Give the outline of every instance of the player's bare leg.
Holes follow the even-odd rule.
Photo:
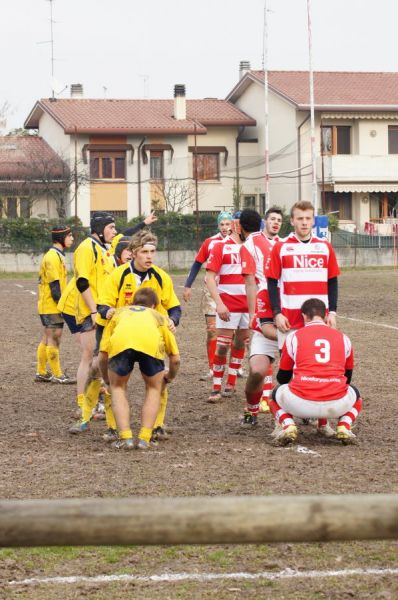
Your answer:
[[[145,449],[149,448],[151,438],[153,429],[160,407],[160,400],[165,372],[164,370],[152,376],[147,376],[142,373],[146,388],[145,398],[142,409],[141,426],[138,438],[138,449]]]
[[[214,360],[214,356],[216,351],[217,340],[216,321],[215,315],[205,315],[206,325],[206,335],[207,337],[206,342],[207,356],[208,358],[209,372],[207,375],[200,377],[200,380],[204,381],[212,377],[212,372]]]
[[[116,422],[119,437],[119,441],[114,444],[118,448],[133,449],[133,436],[130,424],[130,409],[126,393],[127,385],[130,375],[121,376],[109,369],[109,379],[112,401],[112,407]]]
[[[234,333],[234,329],[227,329],[221,328],[216,330],[217,332],[217,342],[213,368],[213,384],[212,391],[208,399],[208,402],[212,403],[221,399],[221,391],[222,381],[227,361],[228,352],[232,342],[232,338]]]

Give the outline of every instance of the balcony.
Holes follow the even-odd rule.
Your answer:
[[[323,156],[324,176],[325,184],[338,185],[340,188],[334,191],[398,191],[398,155],[383,155],[379,156],[361,155],[327,155]],[[340,189],[344,183],[351,184],[373,184],[374,189],[352,189],[356,186],[346,190]],[[322,183],[322,157],[318,156],[317,161],[317,174],[318,182]]]

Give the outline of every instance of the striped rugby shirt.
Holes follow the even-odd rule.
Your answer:
[[[338,276],[340,272],[334,250],[328,241],[313,237],[307,242],[301,242],[294,233],[274,245],[266,272],[268,278],[279,280],[281,309],[282,314],[287,317],[292,329],[300,328],[304,324],[300,309],[302,305],[307,299],[315,297],[323,301],[328,308],[328,280]]]
[[[242,274],[242,268],[240,252],[240,244],[236,243],[228,236],[223,242],[214,245],[208,260],[206,269],[218,274],[218,291],[221,299],[230,312],[239,313],[248,313],[248,309],[244,278]]]

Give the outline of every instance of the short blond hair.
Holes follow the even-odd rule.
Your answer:
[[[129,250],[133,252],[144,246],[146,244],[151,244],[157,247],[158,239],[156,235],[146,229],[135,234],[131,239],[129,246]]]
[[[311,210],[315,213],[315,209],[312,203],[308,201],[299,201],[294,204],[291,208],[290,213],[290,217],[293,218],[294,214],[294,210],[297,209],[302,211]]]

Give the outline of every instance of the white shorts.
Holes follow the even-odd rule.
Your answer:
[[[230,321],[223,321],[217,313],[216,318],[216,328],[219,329],[234,329],[232,330],[241,329],[249,329],[249,313],[230,313]]]
[[[273,359],[278,352],[278,344],[276,340],[271,340],[267,338],[261,333],[257,331],[254,331],[252,336],[250,348],[250,357],[257,355],[266,355]]]
[[[281,331],[277,330],[277,342],[279,350],[282,350],[284,344],[287,336],[292,332],[295,331],[297,331],[297,329],[291,329],[286,332],[279,332]]]
[[[283,410],[295,417],[304,418],[316,418],[337,419],[343,415],[352,408],[357,399],[355,390],[349,385],[347,393],[344,397],[337,400],[317,401],[305,400],[291,392],[287,383],[279,387],[276,391],[276,400]]]
[[[205,316],[215,316],[216,314],[216,304],[210,294],[206,285],[205,285],[203,289],[203,292],[201,302],[201,307]]]

